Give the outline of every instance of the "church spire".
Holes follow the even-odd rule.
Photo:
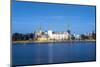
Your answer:
[[[67,31],[70,35],[71,33],[70,28],[70,24],[68,23],[67,27]]]

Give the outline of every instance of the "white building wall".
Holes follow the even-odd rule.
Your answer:
[[[50,30],[47,32],[49,37],[52,37],[52,30]]]
[[[60,40],[63,39],[68,39],[69,34],[67,32],[61,33],[52,33],[52,30],[49,30],[48,33],[49,38],[52,39]]]

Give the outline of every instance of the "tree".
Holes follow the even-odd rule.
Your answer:
[[[89,39],[89,36],[82,34],[81,33],[81,38],[82,40]]]
[[[75,40],[75,36],[73,35],[71,35],[71,39],[74,40]]]
[[[96,33],[94,32],[92,32],[92,38],[95,39],[96,39]]]

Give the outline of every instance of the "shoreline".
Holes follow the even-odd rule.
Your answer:
[[[43,41],[33,41],[28,40],[24,41],[12,41],[13,44],[20,43],[21,44],[34,43],[55,43],[68,42],[83,42],[81,41],[90,42],[96,42],[96,40],[70,40],[58,41],[53,40]]]

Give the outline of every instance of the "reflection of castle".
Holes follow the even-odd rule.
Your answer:
[[[38,31],[33,34],[35,34],[35,38],[33,39],[41,41],[52,40],[68,40],[70,36],[71,35],[67,32],[54,32],[51,30],[46,31],[48,32],[44,32],[41,30]]]

